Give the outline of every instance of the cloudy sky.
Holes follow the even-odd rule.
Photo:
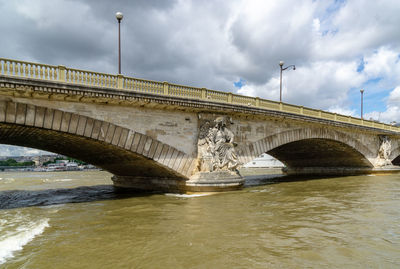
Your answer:
[[[284,70],[283,89],[283,102],[356,116],[360,116],[360,89],[364,89],[364,117],[385,122],[400,121],[400,1],[396,0],[330,0],[263,0],[197,1],[179,0],[12,0],[0,0],[0,29],[3,38],[0,44],[0,57],[10,58],[116,74],[118,69],[117,56],[118,25],[114,12],[121,11],[124,15],[121,26],[122,42],[122,74],[129,76],[176,83],[261,97],[279,101],[279,60],[285,61],[285,65],[296,64],[296,70]]]

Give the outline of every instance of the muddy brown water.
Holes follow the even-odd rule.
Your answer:
[[[83,172],[30,173],[24,172],[0,173],[0,268],[400,268],[400,174],[360,176],[306,180],[250,182],[243,190],[210,195],[134,194],[116,192],[111,184],[109,173],[101,171]]]

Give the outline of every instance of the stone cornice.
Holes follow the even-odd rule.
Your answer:
[[[285,112],[235,104],[213,102],[202,100],[155,94],[101,87],[79,85],[75,84],[41,80],[27,78],[7,76],[0,75],[0,95],[6,95],[21,98],[33,98],[54,100],[58,101],[81,102],[85,102],[118,105],[127,105],[153,107],[189,110],[200,112],[231,114],[237,114],[243,116],[260,116],[271,117],[279,119],[286,119],[316,124],[330,125],[341,128],[348,128],[380,134],[385,134],[395,136],[400,136],[398,132],[343,122]]]

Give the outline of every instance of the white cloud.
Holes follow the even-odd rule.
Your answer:
[[[374,120],[376,121],[388,123],[395,122],[399,123],[400,121],[400,108],[397,106],[388,106],[386,110],[382,112],[373,111],[373,112],[366,113],[364,117],[365,119]]]
[[[388,123],[395,121],[400,123],[400,66],[399,55],[400,51],[396,51],[396,49],[385,46],[379,48],[372,53],[365,55],[364,60],[365,63],[363,72],[368,80],[374,79],[378,79],[375,87],[370,88],[366,94],[380,94],[380,97],[372,101],[375,103],[385,103],[384,109],[380,111],[371,111],[366,114],[366,118],[370,118]],[[381,95],[386,92],[390,92],[388,96]]]
[[[290,9],[298,6],[285,1],[272,4],[267,7],[255,1],[250,3],[243,10],[241,19],[236,20],[231,29],[233,37],[233,44],[237,46],[241,55],[248,61],[242,66],[252,74],[241,72],[240,76],[248,82],[238,92],[245,95],[258,96],[274,100],[279,100],[279,68],[277,64],[280,59],[286,60],[287,64],[296,64],[297,71],[284,71],[283,78],[283,101],[296,104],[334,111],[348,115],[357,116],[356,111],[349,96],[352,89],[361,89],[369,80],[380,77],[381,81],[374,89],[370,88],[368,93],[386,91],[398,82],[400,77],[400,68],[398,58],[400,51],[396,45],[399,41],[396,28],[390,23],[399,19],[392,10],[400,10],[399,5],[389,1],[377,4],[360,1],[345,2],[336,6],[336,11],[325,12],[332,6],[326,1],[318,2],[311,2],[305,1],[301,3],[300,12],[294,12]],[[364,59],[364,70],[358,71],[360,59]],[[301,16],[292,16],[289,20],[285,15],[285,7],[288,13]],[[387,18],[385,11],[389,9],[391,18]],[[260,70],[264,71],[264,80]],[[376,9],[383,12],[376,14]],[[266,67],[264,63],[268,63],[270,67]],[[373,17],[372,22],[369,14]],[[390,42],[386,41],[391,38]]]
[[[283,93],[283,101],[286,102],[321,109],[328,109],[342,107],[342,111],[347,111],[346,113],[353,111],[342,106],[346,104],[350,88],[361,85],[365,80],[364,75],[357,72],[357,62],[340,62],[328,61],[326,62],[313,62],[306,66],[300,66],[295,70],[285,70],[283,76],[283,85],[282,89]],[[273,77],[266,83],[262,85],[257,85],[248,83],[238,91],[239,93],[254,96],[260,96],[268,99],[279,100],[279,75]]]
[[[387,123],[395,122],[400,123],[400,86],[397,86],[394,90],[390,92],[388,99],[386,103],[386,107],[385,111],[381,112],[374,111],[367,113],[366,112],[365,118],[368,119],[372,119]]]
[[[338,105],[336,105],[327,109],[327,111],[334,113],[335,113],[348,116],[358,117],[360,115],[356,115],[356,113],[355,109],[347,109],[342,107]]]
[[[380,47],[377,51],[372,54],[368,55],[364,58],[365,65],[364,72],[367,76],[371,78],[380,77],[385,77],[388,79],[392,79],[397,70],[396,71],[396,66],[399,65],[398,57],[399,53],[392,50],[386,47]]]
[[[34,156],[48,154],[54,154],[49,152],[48,152],[30,148],[14,146],[6,145],[0,145],[0,156]]]
[[[237,92],[279,101],[279,61],[283,60],[288,64],[296,64],[297,71],[285,70],[283,76],[283,101],[290,103],[333,111],[357,116],[359,107],[353,103],[353,94],[359,94],[358,89],[366,87],[366,96],[376,94],[382,105],[373,111],[365,111],[377,117],[381,109],[380,119],[398,118],[398,91],[396,87],[400,84],[400,32],[397,27],[400,23],[400,2],[393,0],[369,1],[360,0],[344,1],[313,0],[297,1],[284,0],[278,1],[246,0],[220,1],[187,1],[183,0],[159,1],[53,0],[26,0],[14,1],[0,0],[2,15],[0,19],[0,31],[7,32],[7,42],[0,42],[1,57],[16,58],[111,73],[116,73],[117,23],[114,16],[116,10],[121,10],[125,15],[122,24],[122,70],[126,75],[199,86],[217,90],[234,90],[233,82],[243,79],[247,83]],[[363,60],[364,68],[361,72],[358,67]],[[373,84],[369,82],[377,78],[381,79]]]
[[[314,44],[315,51],[318,58],[323,58],[330,59],[334,58],[339,59],[345,59],[351,57],[357,57],[368,52],[372,49],[388,45],[395,46],[399,46],[400,34],[397,27],[400,23],[400,17],[398,16],[400,9],[400,2],[393,0],[373,1],[355,0],[350,1],[345,1],[341,7],[323,22],[327,34],[323,36]]]
[[[320,28],[321,28],[320,24],[320,20],[318,18],[314,18],[316,19],[313,19],[313,25],[312,23],[313,29],[313,31],[316,33],[320,34]]]
[[[400,106],[400,86],[396,87],[390,94],[388,99],[388,103],[391,105],[396,105]]]

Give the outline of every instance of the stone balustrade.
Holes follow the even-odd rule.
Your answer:
[[[5,76],[11,76],[41,80],[61,82],[95,87],[108,88],[146,93],[158,95],[162,95],[213,102],[225,103],[243,106],[249,106],[272,111],[277,111],[327,120],[386,130],[396,132],[400,132],[400,127],[382,123],[329,112],[295,105],[268,100],[256,97],[245,96],[231,93],[181,85],[166,82],[162,82],[133,78],[120,75],[114,75],[70,68],[63,66],[54,66],[23,61],[0,58],[0,75]]]

